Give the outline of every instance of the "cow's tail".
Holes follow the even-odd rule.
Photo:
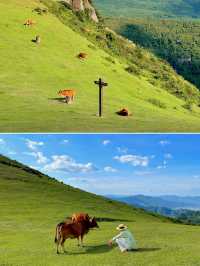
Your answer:
[[[54,242],[57,243],[58,243],[60,236],[60,225],[57,225],[56,230],[55,238]]]

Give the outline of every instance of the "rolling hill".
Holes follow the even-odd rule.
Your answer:
[[[0,260],[0,265],[41,266],[66,265],[66,263],[73,266],[82,265],[116,266],[117,265],[156,265],[160,266],[173,265],[181,266],[186,265],[198,265],[200,257],[199,252],[199,227],[181,225],[161,216],[154,216],[136,208],[86,192],[82,191],[59,182],[35,170],[0,155],[0,207],[1,211],[0,228],[0,251],[1,255]],[[77,247],[75,240],[66,241],[66,246],[68,253],[64,255],[56,255],[54,243],[55,225],[76,211],[84,211],[97,217],[101,222],[99,222],[100,228],[89,233],[85,239],[85,247],[81,248]],[[126,255],[120,254],[119,250],[115,248],[111,249],[107,246],[107,240],[113,236],[116,232],[115,227],[122,222],[127,224],[134,233],[138,242],[139,250],[136,252],[131,252]]]
[[[125,0],[94,0],[94,1],[98,8],[102,11],[104,15],[109,16],[117,16],[128,17],[143,17],[172,18],[176,17],[185,18],[200,18],[200,0],[178,0],[174,1],[170,0]]]
[[[166,19],[162,20],[152,19],[116,19],[107,19],[107,24],[117,32],[123,36],[131,40],[139,45],[148,49],[159,57],[169,62],[172,67],[181,75],[187,80],[196,85],[200,90],[200,78],[199,80],[200,65],[199,61],[200,55],[200,50],[199,48],[200,40],[199,36],[200,24],[199,20],[184,20]]]
[[[106,196],[111,199],[126,203],[133,206],[138,206],[136,207],[144,209],[147,211],[166,216],[167,217],[173,217],[186,224],[200,225],[200,197],[196,196],[190,197],[183,197],[171,195],[163,196],[153,196],[139,195],[129,196],[111,195]]]
[[[196,132],[200,130],[200,94],[196,87],[186,81],[180,76],[164,61],[131,42],[117,35],[101,23],[97,24],[89,20],[84,12],[74,13],[66,4],[50,0],[31,0],[27,1],[11,0],[2,0],[0,4],[0,29],[3,33],[0,48],[1,61],[0,66],[0,132],[59,132],[63,131],[74,132],[190,132]],[[102,76],[109,85],[104,91],[104,117],[99,119],[96,115],[98,108],[98,88],[94,85],[94,81]],[[76,99],[73,105],[65,105],[58,96],[58,90],[66,88],[72,88],[76,90]],[[116,116],[117,111],[125,106],[134,114],[128,118]],[[76,56],[82,51],[88,54],[87,60],[81,62]],[[29,17],[37,23],[31,27],[25,27],[23,24]],[[41,44],[38,45],[31,41],[39,34],[41,38]],[[40,14],[42,9],[47,9],[46,14]]]
[[[123,202],[137,206],[144,207],[148,207],[152,206],[157,207],[164,207],[174,209],[200,209],[200,197],[196,196],[192,197],[183,197],[170,195],[164,196],[148,196],[144,195],[124,196],[116,196],[112,195],[108,197],[111,198],[119,200]]]

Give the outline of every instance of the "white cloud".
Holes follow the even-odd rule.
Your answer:
[[[80,172],[84,173],[89,172],[95,170],[95,168],[91,162],[84,164],[76,162],[74,159],[67,155],[55,155],[53,156],[52,157],[52,162],[49,164],[45,165],[44,170],[49,171],[55,171],[74,172]]]
[[[164,153],[164,158],[168,159],[172,159],[173,158],[172,154],[168,153],[166,153],[165,155]]]
[[[166,140],[162,140],[158,143],[162,146],[165,146],[170,144],[170,141]]]
[[[194,175],[193,178],[196,179],[200,179],[200,175]]]
[[[157,169],[166,169],[167,167],[167,162],[168,161],[164,160],[161,165],[157,166]]]
[[[36,151],[34,152],[24,152],[24,154],[32,156],[35,158],[36,158],[36,160],[38,164],[46,164],[48,162],[48,158],[44,156],[42,152]]]
[[[117,160],[122,163],[129,163],[134,166],[140,166],[145,167],[149,165],[149,158],[146,156],[130,155],[123,155],[121,156],[115,156],[114,159]]]
[[[105,146],[111,143],[111,141],[109,140],[105,140],[101,143]]]
[[[110,166],[106,166],[105,168],[104,166],[104,171],[107,172],[113,172],[111,173],[117,172],[117,169],[114,169],[114,168]]]
[[[117,147],[117,151],[120,153],[122,153],[126,154],[128,152],[128,148]]]
[[[157,166],[157,169],[166,169],[168,167],[165,165],[161,165]]]
[[[15,155],[18,154],[14,151],[8,151],[8,155]]]
[[[39,164],[43,164],[47,163],[48,159],[44,156],[42,152],[36,152],[35,155],[37,159],[37,161]]]
[[[6,143],[4,139],[0,138],[0,145],[4,145]]]
[[[40,170],[40,168],[32,165],[29,165],[29,167],[36,170]]]
[[[43,142],[39,142],[28,139],[26,139],[26,144],[28,148],[34,151],[36,151],[38,147],[38,146],[42,146],[45,144]]]

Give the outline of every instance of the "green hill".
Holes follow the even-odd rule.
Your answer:
[[[189,21],[175,20],[131,19],[128,20],[124,19],[114,19],[106,21],[110,27],[115,29],[119,33],[129,39],[151,51],[158,56],[168,61],[180,75],[194,84],[200,89],[200,78],[199,80],[200,66],[199,60],[200,56],[200,51],[199,47],[200,41],[199,34],[200,26],[200,22],[196,20]]]
[[[0,156],[0,206],[1,212],[0,227],[0,265],[26,266],[30,265],[39,266],[82,265],[93,266],[97,265],[101,266],[134,265],[164,265],[175,265],[179,266],[188,265],[192,266],[199,265],[199,247],[200,243],[199,234],[199,227],[177,224],[172,221],[161,216],[154,216],[143,211],[118,202],[113,201],[63,184],[53,179],[8,158]],[[72,240],[66,241],[66,247],[69,253],[65,255],[57,255],[54,242],[55,227],[57,223],[69,216],[75,211],[84,211],[99,218],[100,229],[92,231],[85,237],[85,247],[81,248],[77,246],[77,240]],[[120,223],[126,223],[134,233],[138,243],[139,251],[135,252],[131,252],[126,255],[122,255],[117,248],[110,249],[107,245],[107,240],[116,234],[115,227]]]
[[[0,122],[0,132],[59,132],[63,131],[78,132],[168,132],[195,132],[200,130],[200,110],[198,106],[200,102],[200,94],[196,87],[187,82],[180,76],[165,62],[140,47],[117,35],[105,27],[100,23],[96,25],[87,19],[87,15],[82,13],[74,14],[65,4],[44,0],[40,1],[34,0],[25,1],[13,0],[2,0],[0,4],[0,29],[3,33],[0,45]],[[98,90],[93,82],[101,76],[110,84],[104,94],[104,119],[99,119],[96,115],[98,108]],[[73,87],[77,93],[74,105],[65,105],[58,97],[58,90]],[[134,114],[127,119],[116,115],[117,111],[125,106]],[[32,27],[28,28],[22,24],[29,18],[33,19],[37,23]],[[89,55],[86,61],[80,61],[76,56],[81,52],[85,52]],[[32,41],[36,35],[41,35],[41,44],[37,45]],[[47,14],[41,15],[40,9],[48,9]]]
[[[200,0],[175,0],[177,1],[169,0],[112,0],[94,0],[94,1],[98,8],[102,11],[104,15],[110,16],[114,16],[131,17],[129,18],[136,17],[143,17],[172,18],[176,17],[185,18],[200,18]]]

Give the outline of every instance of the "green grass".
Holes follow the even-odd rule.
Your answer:
[[[94,49],[88,40],[67,26],[61,23],[54,15],[50,14],[41,16],[31,11],[40,5],[37,1],[2,0],[0,4],[0,31],[3,32],[0,48],[0,132],[7,132],[112,132],[196,132],[200,130],[200,108],[195,107],[193,113],[182,108],[185,102],[170,94],[161,88],[158,79],[158,84],[152,85],[151,77],[147,75],[133,75],[125,71],[126,65],[124,61],[114,57],[115,64],[107,60],[110,55],[98,48]],[[98,108],[98,90],[93,81],[102,76],[109,84],[104,93],[104,117],[99,119],[96,115]],[[77,97],[75,103],[69,106],[56,100],[58,91],[65,88],[74,88],[77,92]],[[133,113],[132,117],[126,118],[118,117],[115,112],[124,107],[128,108]],[[156,99],[166,104],[166,109],[162,109],[148,102],[149,97]],[[33,28],[26,28],[22,25],[27,18],[33,18],[37,23]],[[89,56],[86,61],[79,61],[76,56],[81,51],[86,52]],[[38,46],[30,41],[38,34],[41,36],[42,43]]]
[[[19,266],[59,266],[63,265],[78,266],[84,265],[91,266],[116,266],[120,265],[141,266],[169,266],[173,265],[180,266],[196,266],[200,265],[200,255],[199,250],[200,242],[198,226],[188,226],[175,223],[168,219],[160,216],[154,216],[141,210],[82,191],[60,183],[43,175],[39,175],[26,171],[30,169],[25,168],[19,164],[17,168],[13,166],[13,161],[10,166],[1,162],[11,162],[0,156],[0,207],[1,211],[0,228],[0,265]],[[85,247],[81,248],[77,246],[77,240],[70,240],[66,241],[67,254],[57,255],[54,242],[55,228],[56,224],[60,222],[66,217],[77,211],[84,211],[99,218],[106,218],[114,221],[109,221],[99,222],[100,228],[91,231],[85,238]],[[115,229],[119,223],[126,223],[134,234],[138,243],[139,251],[126,254],[121,254],[117,247],[110,249],[107,245],[107,241],[117,233]]]

